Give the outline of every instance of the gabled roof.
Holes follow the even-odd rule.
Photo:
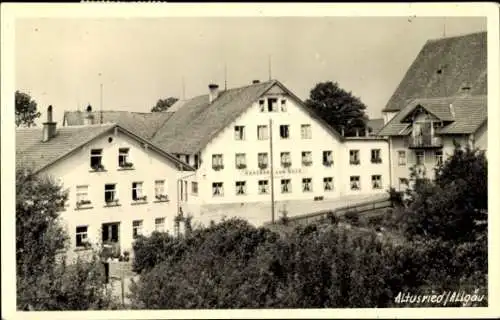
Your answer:
[[[146,139],[150,139],[156,132],[173,114],[169,112],[159,112],[145,113],[122,111],[102,111],[103,120],[103,124],[110,123],[114,123]],[[85,124],[84,120],[89,114],[94,117],[94,123],[99,123],[101,114],[99,111],[86,112],[78,111],[65,111],[63,121],[63,125],[68,126],[83,125]]]
[[[376,119],[369,119],[366,125],[367,125],[368,128],[371,129],[371,133],[369,134],[376,135],[380,129],[384,126],[384,119],[382,118],[378,118]]]
[[[410,67],[399,85],[389,100],[383,111],[398,111],[407,105],[405,101],[418,98],[435,98],[455,95],[460,92],[463,86],[470,86],[470,95],[487,95],[487,32],[481,32],[466,35],[427,41]]]
[[[409,128],[412,124],[401,122],[419,106],[430,112],[446,124],[435,133],[442,134],[467,134],[474,133],[487,119],[487,95],[481,95],[479,96],[462,96],[422,99],[415,99],[408,104],[390,121],[379,131],[378,135],[385,136],[398,136],[410,134]]]
[[[153,142],[169,152],[183,154],[192,154],[198,152],[204,147],[221,131],[234,121],[256,101],[260,97],[273,87],[278,86],[290,96],[298,102],[301,107],[313,117],[326,126],[326,128],[341,139],[340,135],[322,120],[309,108],[304,105],[302,101],[281,84],[279,81],[273,80],[265,82],[249,85],[248,86],[221,91],[216,99],[210,104],[208,94],[195,97],[185,101],[180,102],[174,106],[176,111],[163,125],[152,138]]]
[[[70,126],[57,128],[56,135],[47,142],[42,142],[42,132],[43,128],[39,127],[31,128],[16,128],[16,166],[30,169],[35,173],[49,166],[67,156],[81,147],[101,136],[112,131],[116,128],[121,132],[126,134],[140,142],[148,145],[149,147],[185,169],[193,171],[193,168],[144,139],[116,124],[104,124],[100,125]]]

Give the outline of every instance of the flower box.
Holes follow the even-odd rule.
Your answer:
[[[382,163],[382,159],[380,158],[374,158],[376,159],[371,159],[372,164],[373,163],[377,163],[376,164]]]
[[[114,199],[116,200],[106,201],[106,205],[109,206],[117,206],[119,204],[119,200],[118,199]]]
[[[238,169],[246,169],[247,167],[247,165],[245,164],[237,164],[236,167]]]
[[[156,198],[159,201],[168,201],[168,195],[164,194],[165,195],[156,195],[155,199]]]
[[[141,196],[143,197],[138,197],[134,200],[137,201],[145,201],[143,202],[147,201],[147,196]]]
[[[360,164],[360,160],[351,160],[350,163],[352,165],[359,165]]]
[[[89,200],[81,200],[76,203],[76,207],[78,207],[78,208],[83,206],[90,205],[91,203],[91,201]]]
[[[312,165],[312,161],[308,160],[304,160],[303,162],[302,160],[302,164],[305,166],[311,166]]]
[[[325,161],[324,160],[323,165],[329,167],[333,165],[333,161],[331,160],[327,161]]]
[[[268,168],[268,164],[266,163],[259,163],[258,165],[259,169],[263,170]]]
[[[133,163],[127,162],[123,162],[125,163],[121,163],[119,166],[122,168],[133,168],[134,164],[133,166]]]
[[[224,165],[214,165],[213,168],[216,172],[217,171],[224,169]]]
[[[104,171],[105,168],[104,167],[102,164],[98,164],[91,167],[94,171]]]
[[[291,166],[291,162],[283,162],[281,163],[282,167],[287,168],[289,168]]]

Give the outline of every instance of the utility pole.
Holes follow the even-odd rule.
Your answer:
[[[268,55],[268,66],[269,82],[272,78],[271,63],[271,55]]]
[[[101,79],[102,74],[100,73],[99,72],[100,86],[100,124],[104,123],[103,122],[103,88],[102,77]]]
[[[273,150],[272,129],[272,119],[269,120],[269,125],[270,155],[270,174],[271,198],[271,219],[273,225],[275,221],[275,209],[274,188],[274,177]]]

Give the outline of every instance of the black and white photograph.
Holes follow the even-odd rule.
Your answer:
[[[389,317],[467,315],[498,316],[495,306],[498,267],[498,233],[492,229],[498,208],[498,169],[488,163],[498,163],[498,6],[494,4],[416,4],[412,5],[260,4],[159,4],[84,3],[80,4],[2,5],[2,297],[11,296],[1,318],[39,318],[42,311],[54,311],[49,318],[205,318],[382,316]]]

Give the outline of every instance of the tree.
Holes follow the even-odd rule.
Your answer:
[[[409,236],[419,236],[430,237],[458,243],[476,240],[485,237],[487,214],[488,181],[487,176],[487,160],[483,152],[473,150],[469,147],[462,148],[457,144],[453,154],[443,164],[436,169],[436,174],[434,182],[426,178],[416,180],[414,186],[410,192],[412,201],[403,213],[407,221],[406,231]]]
[[[351,136],[356,134],[357,129],[361,135],[366,128],[365,124],[368,118],[365,113],[366,105],[358,98],[338,86],[338,83],[329,81],[328,82],[318,83],[310,92],[310,97],[305,101],[306,105],[313,110],[332,127],[340,133],[343,128],[345,136]]]
[[[40,117],[41,113],[37,111],[37,104],[35,100],[33,100],[29,94],[17,91],[15,93],[15,122],[17,127],[22,125],[31,126],[35,126],[35,119]]]
[[[168,110],[174,103],[178,101],[178,99],[174,97],[168,97],[170,98],[163,99],[159,99],[156,104],[151,110],[151,112],[163,112]]]
[[[89,259],[79,259],[75,262],[68,264],[64,252],[67,247],[68,236],[60,221],[58,212],[67,199],[67,192],[49,178],[33,175],[28,171],[19,168],[16,173],[16,230],[17,308],[21,310],[74,310],[105,309],[111,307],[111,299],[104,289],[104,276],[102,266],[95,251]]]

